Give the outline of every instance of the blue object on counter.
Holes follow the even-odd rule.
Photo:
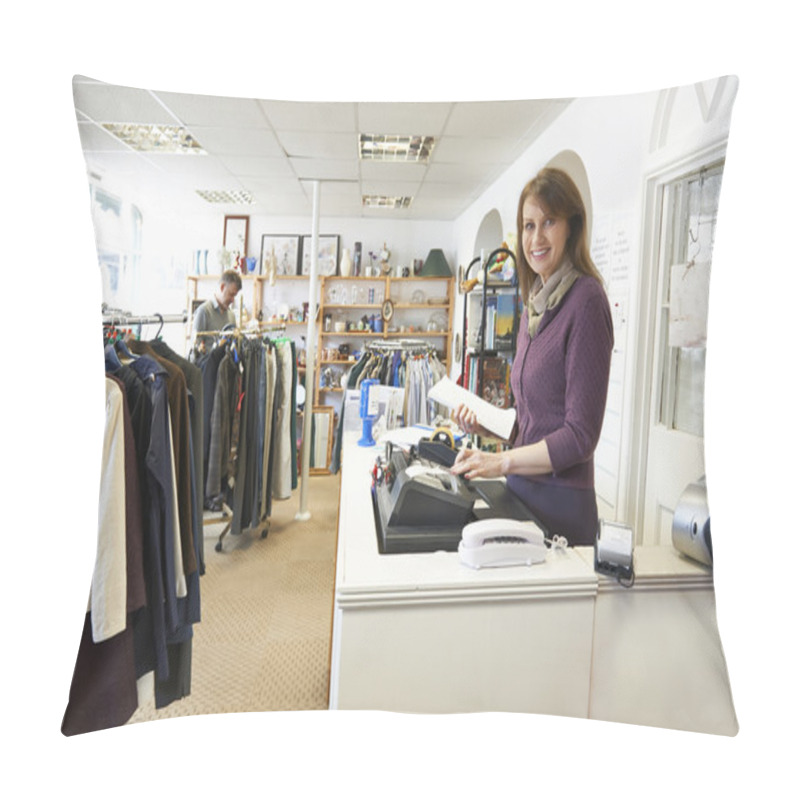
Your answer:
[[[371,393],[371,387],[379,383],[378,379],[367,379],[361,382],[360,409],[360,416],[362,419],[362,436],[358,443],[359,446],[364,447],[373,446],[375,442],[372,435],[372,425],[378,415],[378,403],[377,392]]]

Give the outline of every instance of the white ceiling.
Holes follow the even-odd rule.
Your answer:
[[[75,78],[73,89],[81,142],[90,172],[132,180],[152,191],[169,195],[190,210],[200,205],[229,213],[257,213],[292,216],[312,213],[312,180],[320,180],[320,215],[437,220],[453,220],[510,166],[566,107],[570,100],[396,103],[356,102],[291,102],[181,94],[110,85],[85,78]],[[209,155],[138,154],[100,126],[102,122],[183,125]],[[438,140],[428,165],[358,160],[359,133],[434,136]],[[197,195],[197,190],[248,190],[256,200],[256,205],[209,205]],[[409,208],[396,210],[362,208],[361,197],[367,194],[414,197]]]

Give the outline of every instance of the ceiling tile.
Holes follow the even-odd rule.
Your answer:
[[[218,159],[200,155],[184,155],[147,153],[143,156],[156,167],[171,175],[180,176],[187,176],[196,181],[206,181],[214,179],[225,179],[230,177],[230,173]]]
[[[490,101],[477,103],[457,103],[448,121],[445,133],[451,135],[490,137],[499,135],[510,138],[520,138],[535,124],[537,119],[547,107],[547,101]]]
[[[223,120],[226,127],[267,127],[267,122],[257,100],[246,98],[225,97],[163,92],[155,92],[155,96],[162,102],[187,126],[197,125],[216,126]]]
[[[202,148],[217,155],[259,156],[266,157],[282,157],[284,153],[273,132],[266,128],[238,128],[192,125],[191,132]]]
[[[286,159],[282,158],[274,158],[226,155],[220,157],[219,161],[229,169],[235,175],[257,178],[272,177],[292,177],[294,174]]]
[[[501,167],[491,167],[487,169],[486,165],[475,163],[454,163],[438,164],[434,163],[429,165],[426,175],[426,182],[431,182],[461,184],[469,184],[477,182],[489,182],[502,171]]]
[[[292,174],[291,177],[262,178],[256,179],[250,178],[246,179],[247,188],[255,195],[259,197],[282,198],[280,197],[294,198],[306,196],[302,185]]]
[[[429,167],[425,164],[410,163],[383,162],[366,160],[359,162],[360,173],[363,180],[376,181],[419,181],[423,180]]]
[[[353,133],[289,131],[278,132],[278,138],[286,154],[290,157],[315,158],[328,158],[337,160],[356,159],[358,155],[358,137]]]
[[[127,146],[120,140],[101,127],[92,122],[78,122],[78,131],[82,147],[85,152],[131,152],[131,148]]]
[[[275,131],[304,131],[317,132],[321,131],[342,132],[356,132],[356,106],[352,103],[334,103],[330,102],[310,103],[287,101],[278,101],[260,100],[259,103]]]
[[[377,134],[439,136],[444,130],[452,105],[448,103],[360,103],[358,107],[358,132]]]
[[[346,181],[326,180],[320,187],[320,198],[333,197],[345,198],[355,200],[359,203],[361,202],[361,190],[358,182],[354,181]],[[300,185],[308,198],[312,197],[313,187],[311,181],[298,181]]]
[[[512,155],[516,150],[516,137],[511,144],[508,139],[500,137],[475,137],[451,136],[445,135],[437,144],[432,155],[431,163],[440,164],[469,163],[507,165],[514,160]]]
[[[292,158],[288,159],[298,178],[310,180],[355,180],[359,177],[355,160],[327,160],[315,158]]]
[[[362,180],[361,185],[362,194],[369,195],[404,196],[414,196],[419,192],[420,186],[420,182],[385,181],[366,181]]]
[[[100,83],[74,83],[73,90],[76,109],[97,122],[112,122],[175,125],[178,121],[147,90],[107,85]]]

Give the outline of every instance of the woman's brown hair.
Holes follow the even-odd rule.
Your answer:
[[[517,218],[517,268],[521,297],[526,301],[533,284],[534,274],[529,265],[523,249],[523,206],[526,201],[533,198],[542,206],[545,211],[555,217],[567,220],[569,227],[569,234],[565,250],[565,257],[569,258],[577,271],[603,283],[602,277],[591,258],[587,235],[587,222],[585,206],[577,186],[567,173],[562,170],[554,168],[544,168],[524,186],[519,199]]]

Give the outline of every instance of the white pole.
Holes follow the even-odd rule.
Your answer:
[[[314,335],[315,331],[317,307],[317,265],[319,246],[319,211],[320,183],[316,179],[313,184],[311,255],[309,270],[309,293],[306,347],[305,401],[304,408],[301,464],[300,505],[295,518],[299,520],[309,520],[311,515],[308,509],[308,485],[315,373],[315,365],[316,349]]]

